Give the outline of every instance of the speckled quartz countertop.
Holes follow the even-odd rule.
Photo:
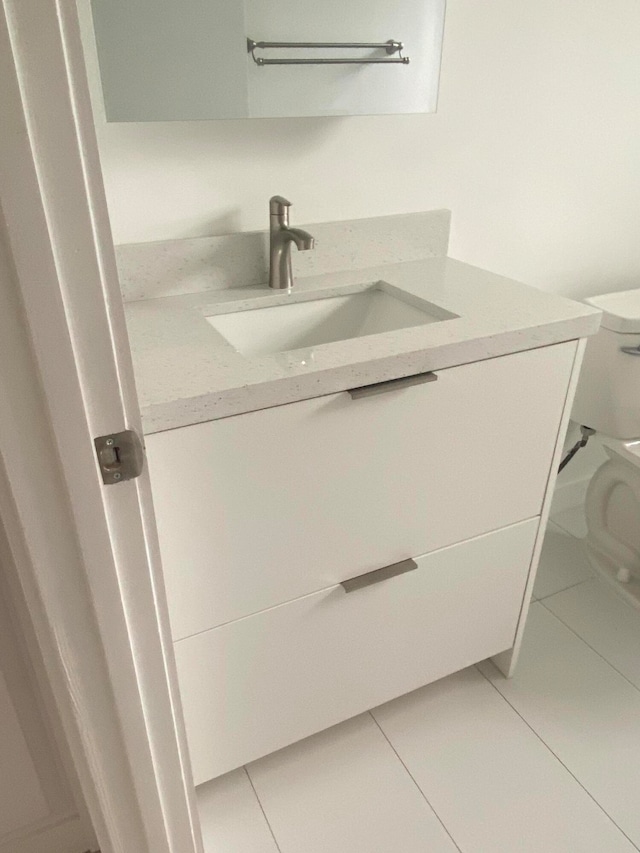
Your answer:
[[[547,293],[446,257],[434,258],[299,279],[291,294],[255,287],[203,292],[131,302],[125,305],[144,430],[148,434],[340,391],[377,382],[448,367],[591,335],[598,330],[601,313],[592,307]],[[413,327],[269,355],[241,355],[206,321],[206,316],[355,291],[382,281],[434,306],[448,319]]]

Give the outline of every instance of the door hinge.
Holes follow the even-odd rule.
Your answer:
[[[115,484],[136,478],[142,473],[144,462],[144,444],[136,432],[132,430],[126,430],[122,432],[96,437],[94,441],[99,465],[104,484]]]

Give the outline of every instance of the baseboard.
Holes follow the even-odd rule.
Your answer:
[[[589,478],[556,486],[553,497],[551,511],[552,516],[564,511],[584,504],[587,489],[591,478]]]

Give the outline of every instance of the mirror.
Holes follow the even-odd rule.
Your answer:
[[[433,112],[436,107],[445,0],[228,0],[92,0],[92,10],[107,121],[158,121]]]

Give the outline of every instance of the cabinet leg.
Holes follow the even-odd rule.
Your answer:
[[[515,646],[495,656],[490,659],[494,664],[506,678],[511,678],[514,673],[517,661],[517,656]]]

